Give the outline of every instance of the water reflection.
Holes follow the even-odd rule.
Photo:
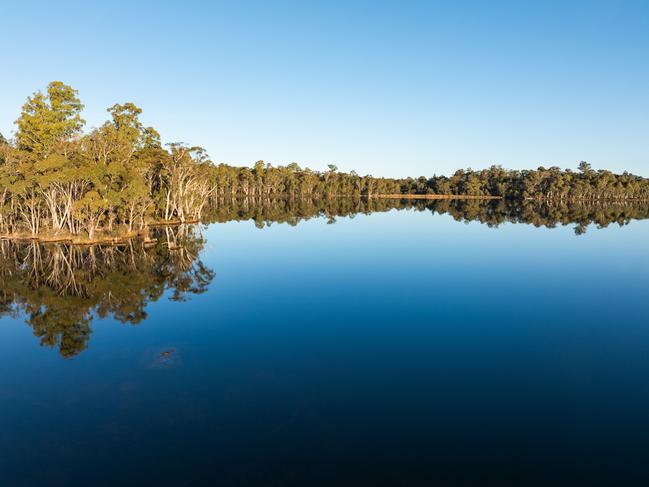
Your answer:
[[[207,217],[207,222],[220,222],[253,220],[259,228],[278,222],[294,225],[312,218],[326,218],[334,224],[336,217],[352,217],[357,214],[366,214],[396,210],[428,211],[434,214],[448,214],[458,221],[467,222],[476,221],[495,228],[504,223],[516,223],[529,224],[539,227],[553,228],[562,225],[573,225],[576,235],[584,234],[590,224],[602,229],[613,223],[623,226],[634,220],[649,218],[649,205],[640,202],[622,201],[596,203],[523,200],[438,200],[339,198],[317,201],[305,199],[266,199],[244,198],[222,202],[217,208],[210,211]]]
[[[184,301],[188,296],[205,292],[215,274],[201,262],[200,253],[205,243],[200,226],[177,226],[151,229],[152,243],[134,240],[121,245],[83,247],[66,244],[41,244],[34,242],[0,241],[0,315],[23,316],[43,345],[56,348],[63,357],[74,357],[88,346],[93,318],[111,317],[122,323],[138,324],[147,318],[146,305],[159,299],[167,290],[172,301]],[[253,220],[260,228],[279,222],[294,225],[312,218],[324,218],[335,224],[336,218],[394,210],[412,210],[452,216],[456,221],[469,222],[476,221],[495,228],[506,222],[521,223],[550,228],[562,225],[573,225],[576,235],[582,235],[590,224],[602,228],[614,223],[626,226],[631,220],[649,218],[649,207],[625,202],[598,205],[572,204],[533,201],[415,200],[334,198],[322,201],[282,199],[273,200],[247,198],[224,202],[208,213],[206,223]]]
[[[118,246],[76,246],[68,244],[47,244],[0,241],[0,315],[23,316],[43,345],[56,348],[64,358],[72,357],[86,349],[92,330],[90,325],[94,318],[112,317],[121,323],[138,324],[147,318],[146,308],[148,303],[159,299],[165,291],[171,290],[170,300],[183,301],[189,295],[205,292],[214,275],[200,260],[199,253],[205,243],[198,227],[181,226],[153,230],[154,241],[147,243],[134,240]]]

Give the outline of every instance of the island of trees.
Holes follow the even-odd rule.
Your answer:
[[[344,196],[354,199],[372,199],[378,196],[397,198],[407,195],[439,195],[443,197],[488,197],[520,202],[527,200],[543,202],[549,207],[571,202],[592,203],[649,201],[649,179],[627,173],[615,174],[606,170],[595,170],[583,161],[576,172],[555,167],[516,171],[494,166],[481,171],[459,170],[452,175],[401,179],[383,178],[340,172],[331,164],[326,171],[315,171],[293,163],[277,168],[258,160],[251,168],[212,163],[202,148],[179,143],[162,145],[158,131],[140,122],[141,109],[132,103],[116,104],[107,109],[111,118],[99,127],[84,132],[83,107],[76,90],[56,80],[28,98],[16,122],[15,138],[8,140],[0,136],[0,237],[5,238],[37,238],[43,240],[70,240],[81,244],[148,234],[149,228],[156,224],[196,222],[217,214],[240,199],[273,200],[325,200]]]

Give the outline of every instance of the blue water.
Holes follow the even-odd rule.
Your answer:
[[[148,318],[136,326],[109,319],[94,319],[87,349],[64,360],[55,348],[41,346],[22,316],[0,318],[0,485],[267,485],[271,486],[342,485],[649,485],[649,264],[647,220],[575,234],[570,226],[551,229],[508,223],[496,229],[425,212],[393,211],[339,219],[333,226],[318,218],[293,226],[276,224],[260,230],[250,222],[216,223],[204,229],[203,263],[216,273],[208,291],[180,303],[163,298],[147,305]],[[169,362],[159,361],[161,351],[174,351]]]

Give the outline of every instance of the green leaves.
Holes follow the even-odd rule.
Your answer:
[[[46,95],[40,92],[34,93],[23,106],[21,114],[15,123],[18,127],[16,138],[20,148],[34,153],[40,157],[45,157],[80,133],[85,121],[81,118],[80,113],[83,107],[77,96],[77,91],[59,81],[54,81],[48,85]]]
[[[108,200],[100,195],[97,191],[92,190],[85,193],[82,198],[74,203],[74,209],[81,210],[87,208],[93,211],[104,209],[108,208]]]
[[[335,164],[330,164],[323,172],[302,168],[296,163],[274,167],[260,160],[252,167],[215,166],[202,147],[178,143],[161,146],[159,133],[153,127],[145,127],[140,120],[142,109],[130,102],[115,104],[107,109],[111,119],[82,136],[81,105],[75,89],[55,80],[48,85],[45,93],[37,92],[28,98],[16,123],[18,127],[15,141],[8,141],[0,136],[0,206],[3,210],[0,220],[0,232],[8,234],[29,231],[34,235],[43,232],[57,233],[64,229],[75,236],[85,231],[91,239],[96,231],[110,233],[131,232],[136,224],[142,230],[152,221],[200,221],[204,209],[215,210],[224,200],[273,198],[316,199],[347,196],[372,198],[379,195],[424,194],[495,196],[516,200],[533,199],[540,201],[638,199],[649,200],[649,180],[629,173],[617,175],[608,171],[594,170],[584,161],[576,171],[540,167],[536,170],[510,171],[495,165],[483,170],[461,169],[449,177],[442,176],[396,179],[340,172]]]

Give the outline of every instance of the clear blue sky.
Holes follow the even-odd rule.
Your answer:
[[[0,10],[0,40],[2,44],[2,74],[0,78],[0,132],[9,135],[25,97],[55,79],[79,89],[89,127],[101,124],[106,117],[105,108],[116,102],[132,101],[144,109],[143,121],[158,128],[165,141],[180,141],[205,146],[214,161],[249,165],[260,158],[272,164],[298,162],[318,170],[333,162],[343,169],[388,176],[447,174],[460,167],[482,168],[494,163],[514,168],[554,165],[574,168],[580,160],[616,170],[629,170],[649,177],[649,1],[406,1],[242,1],[222,2],[132,1],[98,2],[6,2]]]

